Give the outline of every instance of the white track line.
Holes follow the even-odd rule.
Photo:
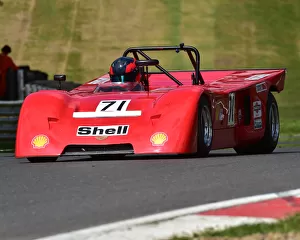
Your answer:
[[[300,189],[291,190],[282,192],[259,195],[241,198],[201,205],[192,207],[175,210],[143,217],[97,226],[71,232],[59,234],[43,238],[39,238],[38,240],[72,240],[70,239],[82,240],[101,239],[101,238],[113,240],[118,239],[131,239],[130,236],[131,235],[135,236],[135,239],[143,240],[146,239],[153,239],[151,238],[143,238],[139,235],[136,235],[143,226],[136,226],[139,225],[146,225],[146,224],[154,226],[160,222],[192,214],[195,214],[207,211],[224,208],[231,207],[244,204],[252,203],[274,199],[279,198],[293,196],[300,196]],[[149,230],[149,226],[145,226],[144,232]],[[253,218],[247,218],[251,221],[257,221]],[[268,221],[271,219],[261,219],[264,221]],[[175,232],[169,232],[172,236]],[[133,232],[136,228],[138,232]],[[165,237],[165,232],[160,236],[164,235]],[[246,219],[242,218],[243,222]],[[217,217],[220,219],[222,217]]]
[[[234,217],[222,216],[209,216],[191,215],[180,217],[170,220],[152,224],[143,225],[135,226],[130,229],[119,229],[109,232],[105,232],[100,234],[96,232],[86,234],[84,233],[79,233],[75,235],[61,236],[51,239],[68,240],[73,240],[77,239],[86,240],[165,240],[175,235],[189,235],[196,232],[200,232],[208,228],[212,228],[221,230],[227,227],[232,227],[237,226],[243,224],[252,224],[265,222],[266,223],[272,223],[277,221],[275,219],[263,218]]]

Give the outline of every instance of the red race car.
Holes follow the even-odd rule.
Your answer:
[[[211,150],[230,148],[234,148],[238,154],[251,154],[272,153],[278,142],[280,127],[278,107],[272,92],[279,92],[283,90],[286,73],[286,69],[247,69],[225,70],[200,70],[200,53],[195,47],[186,46],[182,43],[177,46],[157,46],[128,48],[121,57],[115,60],[111,65],[108,73],[96,79],[90,81],[70,91],[58,90],[43,90],[30,94],[24,101],[20,112],[16,140],[15,157],[20,158],[26,158],[31,162],[37,162],[56,161],[59,156],[80,156],[105,157],[146,154],[189,154],[207,158]],[[154,59],[149,56],[149,52],[162,51],[186,52],[194,69],[189,71],[179,70],[168,71],[161,66],[158,59]],[[53,79],[58,81],[58,85],[67,79],[65,75],[55,75]]]

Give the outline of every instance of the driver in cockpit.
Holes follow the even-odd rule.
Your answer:
[[[126,84],[128,88],[129,91],[140,91],[144,90],[143,86],[141,83],[141,75],[136,64],[136,60],[134,58],[130,57],[122,57],[118,58],[111,64],[109,72],[110,79],[113,84]]]

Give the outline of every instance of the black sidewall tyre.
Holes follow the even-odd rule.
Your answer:
[[[200,157],[206,157],[210,154],[209,153],[211,150],[213,138],[213,126],[212,128],[213,123],[212,120],[211,107],[208,100],[206,96],[202,96],[200,99],[199,105],[198,108],[198,119],[197,138],[198,138],[197,145],[197,156]],[[209,145],[205,144],[204,137],[204,126],[200,123],[202,123],[202,110],[206,107],[209,109],[211,126],[211,132],[212,136],[211,141]]]
[[[261,152],[262,153],[272,153],[276,147],[277,146],[280,133],[280,121],[278,107],[277,103],[275,98],[271,92],[269,92],[268,96],[267,107],[266,112],[267,110],[266,119],[265,132],[264,136],[260,142]],[[272,134],[272,124],[270,121],[270,112],[272,108],[274,105],[277,112],[278,120],[278,126],[279,130],[277,138],[274,141]]]
[[[245,147],[237,147],[233,149],[240,155],[251,154],[269,154],[273,152],[277,146],[280,132],[280,121],[278,107],[277,103],[275,98],[271,92],[268,92],[268,97],[266,109],[266,113],[265,132],[263,138],[255,144],[249,145]],[[274,141],[272,134],[272,124],[270,121],[270,111],[273,105],[274,106],[277,112],[278,122],[278,126],[279,130],[277,138]]]

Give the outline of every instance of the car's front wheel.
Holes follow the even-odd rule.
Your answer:
[[[198,118],[197,139],[197,156],[200,157],[206,157],[208,156],[212,146],[213,134],[212,117],[211,112],[211,108],[208,100],[206,96],[202,96],[199,103],[198,110]]]

